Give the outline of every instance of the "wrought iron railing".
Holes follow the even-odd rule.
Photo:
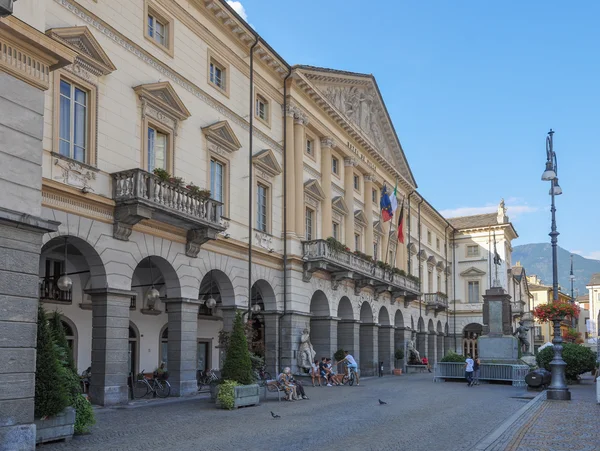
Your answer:
[[[427,293],[423,294],[423,299],[426,305],[438,307],[443,307],[448,308],[448,296],[443,293],[439,292],[437,293]]]
[[[185,187],[161,179],[152,173],[137,168],[112,174],[114,185],[114,201],[143,200],[151,204],[178,212],[196,219],[221,226],[222,203],[193,194]]]
[[[303,257],[305,261],[315,261],[324,260],[329,262],[340,268],[344,268],[349,271],[353,271],[370,278],[417,293],[419,292],[419,283],[389,269],[380,267],[374,262],[368,260],[351,252],[334,248],[327,240],[317,239],[319,240],[303,241]]]
[[[60,290],[57,285],[58,277],[46,277],[40,280],[40,299],[45,300],[63,302],[67,303],[72,302],[72,290],[64,291]]]

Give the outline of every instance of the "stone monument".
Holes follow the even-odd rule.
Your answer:
[[[314,349],[310,340],[310,332],[308,328],[305,328],[301,336],[300,343],[298,351],[298,367],[305,372],[308,372],[310,369],[315,357],[316,353]]]
[[[488,289],[483,297],[484,301],[483,312],[483,335],[478,338],[478,347],[479,357],[482,362],[514,363],[518,363],[518,349],[519,343],[517,338],[513,336],[512,324],[511,297],[503,288],[498,277],[498,269],[502,261],[496,249],[495,236],[494,239],[494,255],[495,277],[492,288]]]

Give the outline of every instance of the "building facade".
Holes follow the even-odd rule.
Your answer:
[[[29,178],[37,187],[37,210],[25,211],[45,221],[32,252],[41,254],[34,270],[44,308],[61,312],[79,372],[92,367],[90,397],[96,404],[109,405],[128,401],[127,376],[150,371],[166,361],[174,396],[195,393],[197,371],[221,367],[220,331],[229,330],[237,310],[243,312],[255,327],[256,346],[272,373],[288,365],[301,374],[306,368],[306,356],[299,355],[300,337],[308,328],[316,356],[331,356],[340,347],[354,353],[364,374],[373,374],[381,361],[388,372],[395,366],[394,352],[412,338],[432,363],[440,359],[449,345],[448,294],[452,288],[449,241],[454,229],[420,194],[373,76],[308,66],[290,66],[223,1],[130,0],[123,2],[98,2],[94,0],[18,0],[12,19],[33,28],[62,57],[48,66],[45,94],[39,93],[39,170]],[[378,202],[384,187],[397,193],[398,208],[392,220],[383,223]],[[404,211],[403,244],[398,239],[399,212]]]

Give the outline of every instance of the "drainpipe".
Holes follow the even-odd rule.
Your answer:
[[[251,321],[251,308],[252,298],[251,294],[252,290],[252,238],[253,224],[252,220],[253,204],[253,176],[252,178],[253,168],[252,160],[253,154],[253,136],[254,96],[253,77],[254,73],[253,69],[254,57],[253,59],[254,50],[259,41],[259,37],[257,35],[250,49],[250,82],[250,92],[249,97],[250,101],[249,108],[249,143],[248,156],[249,160],[248,165],[249,172],[248,183],[248,198],[249,202],[248,225],[248,305],[248,321]]]
[[[453,277],[453,307],[454,313],[453,311],[454,323],[454,347],[456,352],[457,348],[456,329],[456,257],[455,252],[456,246],[455,242],[456,238],[456,230],[453,230],[452,235],[452,253],[453,265],[452,269]]]
[[[422,266],[420,262],[421,242],[421,205],[424,199],[420,196],[420,200],[418,204],[418,255],[417,253],[418,259],[418,263],[419,285],[419,290],[422,294]],[[422,315],[422,298],[419,302],[419,318],[421,321]],[[419,332],[423,332],[420,329]]]
[[[410,250],[411,240],[411,231],[412,217],[411,204],[410,202],[412,194],[416,191],[413,190],[408,196],[408,219],[409,217],[408,225],[408,229],[407,258],[408,259],[407,264],[408,274],[412,276],[412,270]]]
[[[284,239],[283,246],[283,313],[278,316],[278,336],[277,369],[277,373],[281,365],[281,358],[282,348],[281,344],[282,338],[282,328],[281,323],[282,319],[287,313],[287,286],[288,264],[287,233],[287,200],[288,196],[287,187],[287,124],[286,116],[287,106],[287,81],[293,71],[288,66],[288,73],[284,79],[283,84],[283,200],[283,235]]]

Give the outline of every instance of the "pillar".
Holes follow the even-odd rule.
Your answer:
[[[355,159],[351,158],[344,158],[344,200],[349,211],[344,221],[344,241],[347,247],[353,251],[355,250],[354,241],[354,180],[353,182],[354,173],[353,168],[357,164]]]
[[[92,304],[92,345],[91,382],[89,391],[92,402],[103,406],[123,404],[128,403],[129,395],[127,380],[129,372],[128,364],[129,348],[129,310],[131,298],[136,293],[128,291],[113,289],[95,289],[85,291],[91,296]]]
[[[197,393],[197,337],[199,300],[183,298],[167,299],[168,309],[168,361],[169,381],[171,385],[171,395],[176,396],[184,396]]]
[[[444,337],[443,333],[439,332],[438,333],[437,338],[437,342],[436,363],[441,361],[444,355]]]
[[[329,317],[314,317],[310,319],[310,332],[311,342],[316,353],[316,356],[319,360],[322,356],[333,358],[333,354],[338,350],[337,335],[337,321]]]
[[[379,326],[378,337],[378,348],[379,362],[383,362],[384,366],[384,374],[389,374],[395,366],[394,351],[395,353],[395,331],[393,326],[389,325]]]
[[[360,322],[353,320],[340,320],[337,326],[337,345],[338,349],[342,349],[349,352],[360,363],[360,345],[359,341],[360,331]]]
[[[281,330],[280,339],[281,343],[280,368],[274,373],[279,373],[284,367],[289,366],[294,374],[303,374],[297,364],[297,353],[300,343],[300,338],[304,329],[310,327],[310,318],[308,314],[300,314],[296,312],[286,314],[280,318],[281,326]]]
[[[373,256],[373,245],[374,241],[373,228],[373,218],[372,197],[373,181],[375,180],[375,176],[371,175],[364,175],[364,184],[363,201],[365,206],[364,211],[367,223],[365,229],[365,247],[364,252],[368,255]],[[384,247],[379,251],[383,257],[381,260],[385,261],[385,256],[386,248]],[[384,243],[380,243],[381,246]]]
[[[378,350],[378,328],[377,324],[371,323],[366,324],[362,323],[360,326],[360,360],[358,363],[361,371],[360,375],[371,376],[376,374],[378,362],[377,359],[379,355]]]
[[[285,231],[286,235],[291,235],[296,232],[295,215],[295,199],[294,190],[296,185],[295,180],[295,170],[294,172],[295,162],[294,133],[294,114],[293,109],[288,107],[288,109],[285,113],[286,129],[286,165],[285,169],[286,173],[286,181],[287,199],[284,200],[287,204],[286,214],[287,218],[287,227]]]
[[[265,359],[266,370],[274,377],[278,367],[277,356],[279,345],[279,338],[278,334],[279,324],[279,313],[265,313],[263,314],[264,322]]]
[[[328,137],[325,137],[320,140],[321,152],[321,185],[324,195],[324,199],[322,203],[322,208],[321,212],[322,218],[322,237],[325,239],[332,236],[332,192],[331,188],[332,160],[331,150],[334,143],[332,138]]]
[[[306,146],[306,137],[305,128],[309,121],[303,113],[296,112],[294,119],[294,171],[295,175],[294,188],[293,192],[294,194],[296,234],[300,237],[305,237],[305,214],[303,177],[304,171],[303,167],[304,155],[304,150]]]
[[[421,358],[427,355],[428,351],[428,347],[427,332],[417,332],[416,346]]]
[[[437,334],[435,331],[431,331],[428,335],[428,347],[427,354],[426,354],[429,361],[429,362],[433,364],[436,360],[437,356]]]

